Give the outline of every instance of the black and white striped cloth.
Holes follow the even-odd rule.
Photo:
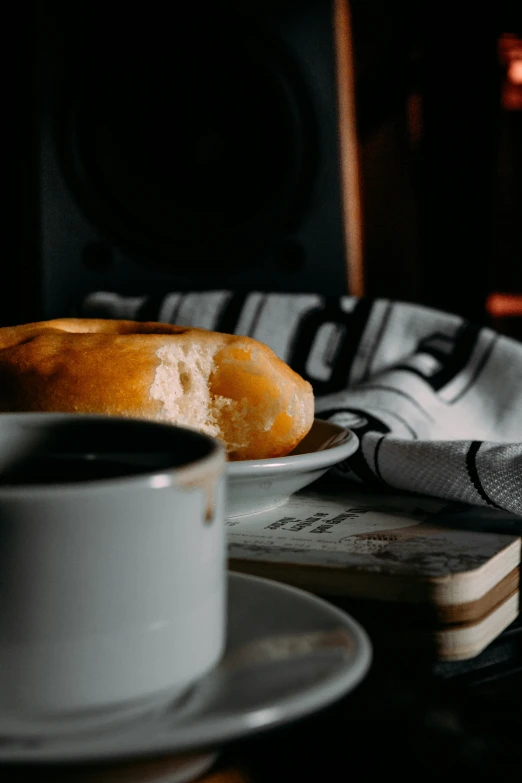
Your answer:
[[[381,487],[389,486],[455,501],[500,508],[522,516],[522,343],[465,321],[458,316],[408,303],[350,297],[328,298],[311,294],[252,293],[241,294],[224,291],[171,293],[162,297],[124,297],[108,292],[96,292],[86,298],[82,316],[160,321],[248,335],[269,345],[275,353],[314,386],[317,415],[350,427],[360,438],[359,451],[336,471],[345,477]]]

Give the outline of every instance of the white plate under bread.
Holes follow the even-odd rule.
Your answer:
[[[332,467],[341,462],[356,451],[358,444],[358,438],[352,431],[330,422],[315,419],[311,429],[298,446],[288,456],[271,459],[249,460],[229,462],[227,466],[228,494],[226,514],[228,518],[258,513],[279,506],[286,502],[291,495],[316,480]]]

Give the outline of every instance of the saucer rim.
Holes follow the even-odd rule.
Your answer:
[[[224,721],[222,716],[218,725],[211,715],[205,715],[205,704],[185,724],[189,732],[195,726],[195,732],[176,744],[175,724],[171,724],[173,736],[167,739],[163,736],[155,743],[146,739],[143,746],[125,747],[134,737],[133,730],[140,722],[139,716],[133,720],[126,738],[126,727],[118,723],[112,728],[117,743],[119,735],[120,747],[96,749],[97,735],[74,733],[55,738],[36,736],[37,741],[43,743],[43,749],[30,748],[30,738],[14,733],[10,735],[0,724],[0,763],[80,764],[133,760],[195,752],[209,748],[219,748],[227,743],[244,738],[313,714],[344,697],[364,679],[373,662],[373,646],[365,629],[353,616],[322,598],[300,588],[271,579],[226,570],[229,582],[257,584],[260,589],[270,588],[287,593],[297,600],[313,605],[323,611],[325,616],[349,632],[354,645],[354,656],[336,670],[332,669],[323,679],[301,688],[297,694],[283,696],[269,707],[237,708]],[[63,747],[69,740],[83,745],[64,752]],[[45,748],[46,739],[52,743],[59,742],[58,748]],[[151,711],[143,713],[145,727]],[[9,741],[15,744],[15,748],[9,751]],[[111,727],[106,727],[104,734],[111,733]],[[29,739],[29,750],[22,745]],[[23,747],[16,747],[17,742]]]
[[[354,453],[359,445],[359,440],[354,431],[331,422],[326,422],[333,428],[338,429],[338,435],[344,437],[341,441],[323,449],[318,449],[303,454],[289,455],[283,457],[231,462],[227,462],[226,471],[227,479],[231,480],[238,479],[255,479],[263,475],[296,473],[307,472],[331,467]],[[323,423],[322,419],[314,418],[314,424],[319,421]]]

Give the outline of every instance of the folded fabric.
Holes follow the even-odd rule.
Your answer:
[[[253,293],[241,294],[225,291],[170,293],[162,297],[123,297],[111,292],[93,292],[84,302],[82,316],[162,321],[251,336],[269,345],[278,356],[314,385],[317,415],[353,429],[361,441],[358,451],[335,471],[344,477],[382,487],[388,486],[461,502],[489,506],[522,515],[522,343],[466,321],[458,316],[409,303],[348,297],[328,298],[312,294]]]

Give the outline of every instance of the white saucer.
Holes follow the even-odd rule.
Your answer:
[[[51,728],[20,732],[10,719],[0,714],[0,762],[56,762],[109,761],[217,748],[224,743],[303,717],[339,699],[357,685],[365,677],[371,662],[371,645],[364,629],[346,613],[308,593],[270,580],[229,573],[229,627],[226,653],[221,664],[194,687],[181,705],[173,705],[164,694],[153,708],[150,704],[140,715],[133,714],[125,720],[118,716],[111,725],[106,719],[97,728],[91,724],[88,730],[58,734]]]
[[[231,462],[227,464],[227,478],[228,482],[226,516],[230,518],[265,511],[283,504],[293,494],[322,476],[328,469],[344,460],[356,451],[358,444],[358,438],[353,432],[336,424],[319,419],[315,419],[310,431],[291,454],[280,458]]]

